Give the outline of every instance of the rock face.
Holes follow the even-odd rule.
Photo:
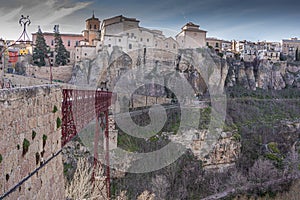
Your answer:
[[[187,148],[192,150],[193,154],[200,160],[203,162],[203,167],[207,169],[217,169],[221,170],[230,166],[234,165],[236,160],[239,156],[241,151],[241,144],[239,140],[239,136],[236,131],[229,132],[225,132],[217,129],[217,137],[216,141],[209,141],[208,136],[212,134],[209,130],[190,130],[183,133],[184,134],[180,134],[173,136],[169,136],[171,140],[176,143],[179,143],[183,145]]]
[[[229,87],[236,85],[239,85],[247,89],[255,90],[257,88],[265,89],[265,90],[269,89],[280,90],[289,87],[299,87],[300,85],[299,80],[300,82],[300,65],[296,64],[293,64],[285,62],[274,62],[266,60],[263,60],[257,63],[255,62],[229,62],[230,68],[229,66],[228,76],[226,80],[226,86]]]
[[[108,63],[109,57],[107,50],[103,50],[98,53],[96,58],[92,60],[88,59],[83,60],[83,61],[76,63],[73,69],[72,76],[70,83],[78,86],[87,87],[91,87],[95,88],[101,85],[100,78],[104,76],[102,75],[108,67]]]
[[[239,61],[231,59],[226,60],[211,52],[207,49],[185,49],[179,50],[177,54],[173,53],[164,53],[158,50],[150,50],[143,52],[131,52],[128,54],[124,52],[118,47],[114,47],[113,51],[110,56],[108,51],[104,49],[98,52],[96,58],[91,60],[87,59],[75,64],[72,76],[70,83],[81,86],[90,87],[105,87],[112,89],[121,76],[131,69],[139,69],[144,73],[156,66],[163,70],[165,74],[179,72],[184,75],[194,89],[196,94],[202,95],[208,91],[211,93],[218,92],[223,92],[224,86],[229,87],[237,85],[253,90],[257,88],[281,90],[287,87],[300,87],[300,63],[288,63],[284,61],[273,62],[268,60],[257,61],[249,62]]]

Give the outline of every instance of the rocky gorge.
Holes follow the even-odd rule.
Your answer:
[[[169,126],[155,136],[146,141],[142,139],[132,137],[119,130],[117,145],[125,150],[133,152],[147,152],[156,150],[163,147],[171,141],[175,141],[187,147],[186,153],[173,163],[165,168],[153,172],[142,174],[126,173],[113,177],[111,182],[113,198],[119,199],[139,199],[143,197],[154,199],[199,199],[236,188],[244,184],[246,188],[239,188],[240,193],[228,193],[230,198],[239,194],[257,196],[274,194],[288,189],[291,182],[299,177],[299,147],[300,129],[299,125],[300,101],[300,64],[283,61],[274,62],[267,60],[248,62],[231,58],[226,59],[216,54],[209,49],[181,50],[177,54],[155,50],[147,50],[147,54],[138,50],[127,54],[116,46],[110,56],[106,50],[102,50],[95,58],[83,60],[74,65],[71,83],[79,86],[93,88],[106,88],[112,90],[119,80],[130,70],[137,70],[139,74],[130,78],[138,80],[138,75],[150,75],[150,81],[154,77],[163,78],[166,87],[171,86],[173,77],[177,74],[186,78],[194,90],[196,96],[201,100],[217,98],[225,94],[225,120],[220,129],[216,129],[219,137],[209,152],[204,154],[200,151],[206,145],[204,138],[211,133],[207,126],[212,121],[217,120],[211,115],[214,108],[209,101],[201,111],[201,116],[198,129],[191,129],[181,133],[177,133],[179,124],[172,122],[166,122]],[[150,90],[143,89],[137,91],[142,95],[164,96],[172,98],[172,94],[163,87],[156,88],[152,91],[150,85]],[[68,163],[76,167],[76,158],[71,156],[66,159]],[[85,151],[75,155],[87,155],[86,149],[78,147],[77,143],[76,149]],[[139,118],[145,118],[145,124],[149,120],[147,111]],[[260,189],[262,183],[268,183],[270,187]],[[194,142],[186,144],[182,138],[186,138]],[[255,171],[261,171],[259,183]],[[288,184],[282,183],[282,177],[291,177],[295,178],[283,179]],[[70,146],[69,153],[74,151]]]

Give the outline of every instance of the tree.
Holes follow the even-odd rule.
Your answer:
[[[58,65],[66,65],[70,56],[70,54],[66,49],[61,38],[61,36],[59,32],[59,26],[57,25],[56,24],[54,28],[55,46],[55,64]]]
[[[42,32],[40,27],[38,27],[38,30],[35,44],[35,48],[33,50],[33,60],[34,64],[38,65],[39,66],[45,66],[46,64],[45,59],[47,55],[48,51],[49,53],[49,48],[46,43]]]

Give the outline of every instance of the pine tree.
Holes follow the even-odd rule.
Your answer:
[[[58,65],[66,65],[70,56],[70,54],[66,49],[61,38],[61,36],[59,32],[58,25],[55,25],[54,29],[55,45],[55,64]]]
[[[48,51],[49,53],[49,48],[46,43],[42,32],[40,27],[38,27],[38,30],[36,39],[35,44],[35,48],[33,50],[33,60],[34,64],[38,65],[39,66],[45,66],[46,64],[45,59],[47,56]]]

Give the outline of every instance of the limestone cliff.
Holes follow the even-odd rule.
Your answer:
[[[229,63],[230,67],[229,68],[228,76],[226,80],[226,86],[229,87],[236,85],[239,85],[247,89],[255,90],[256,88],[267,89],[271,89],[280,90],[289,87],[299,87],[300,85],[299,80],[300,82],[300,64],[293,64],[281,61],[274,62],[267,60],[263,60],[259,62],[233,62]]]
[[[163,52],[160,50],[153,49],[142,52],[141,51],[125,53],[119,47],[115,47],[110,55],[105,49],[101,50],[94,59],[86,59],[79,62],[74,65],[72,77],[70,83],[81,86],[90,87],[106,87],[111,90],[122,75],[130,69],[141,69],[144,73],[157,67],[164,72],[159,75],[166,77],[177,72],[183,74],[194,89],[196,94],[204,94],[208,91],[211,93],[218,92],[223,92],[224,87],[230,87],[235,85],[239,85],[250,90],[255,90],[256,88],[280,90],[289,87],[300,87],[300,63],[288,63],[284,61],[275,62],[267,60],[248,62],[230,59],[225,60],[208,49],[187,49],[179,50],[178,53]],[[168,79],[164,81],[168,84]]]

